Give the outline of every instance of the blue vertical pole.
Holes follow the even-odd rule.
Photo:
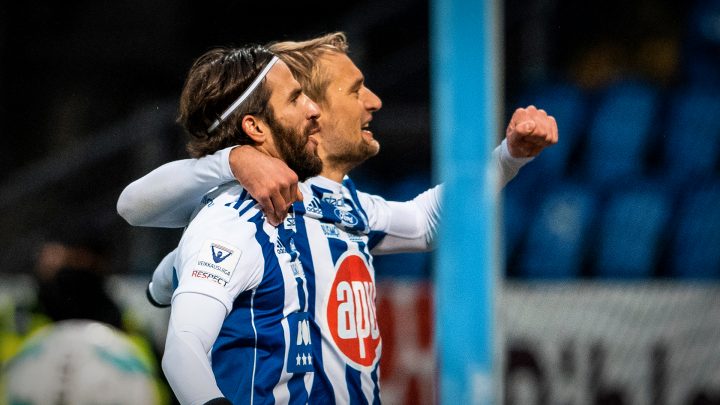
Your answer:
[[[498,66],[496,0],[431,0],[431,38],[432,110],[435,172],[444,183],[443,220],[436,257],[435,295],[436,299],[436,337],[440,375],[440,404],[491,404],[496,403],[493,360],[494,291],[497,277],[496,208],[494,193],[495,181],[490,160],[498,130],[497,117],[501,100],[498,93]]]

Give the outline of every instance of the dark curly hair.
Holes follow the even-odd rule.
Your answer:
[[[233,145],[253,143],[241,128],[242,117],[248,114],[256,115],[263,120],[274,115],[268,103],[271,94],[264,80],[243,103],[212,132],[207,131],[213,123],[249,86],[274,55],[266,47],[255,45],[241,48],[229,48],[225,47],[212,49],[195,60],[189,72],[181,95],[178,121],[191,136],[186,148],[190,155],[196,158],[204,156]]]

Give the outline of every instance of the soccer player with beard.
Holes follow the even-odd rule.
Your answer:
[[[294,236],[280,249],[299,256],[305,281],[304,288],[311,330],[309,336],[303,331],[304,319],[300,320],[287,337],[292,340],[312,343],[313,358],[306,356],[287,357],[287,369],[311,361],[315,366],[314,375],[295,376],[287,383],[287,390],[279,389],[271,393],[276,402],[304,403],[308,396],[313,403],[348,403],[355,399],[370,403],[379,403],[379,360],[382,346],[375,311],[374,271],[372,265],[372,254],[427,250],[431,247],[439,214],[439,188],[432,189],[411,201],[401,203],[391,202],[357,191],[346,175],[353,168],[379,151],[379,145],[368,128],[374,112],[381,108],[381,100],[364,85],[362,74],[346,55],[347,45],[343,34],[335,33],[308,41],[276,43],[270,48],[287,63],[307,94],[317,101],[322,112],[320,133],[310,136],[318,141],[318,154],[323,160],[323,173],[299,186],[304,195],[303,203],[295,203],[287,219],[278,229],[279,233],[290,232]],[[171,172],[182,177],[202,178],[208,182],[191,181],[193,190],[185,194],[178,191],[154,208],[173,206],[185,197],[198,196],[211,187],[233,178],[229,168],[217,169],[227,163],[229,151],[205,160],[172,162],[126,188],[117,205],[124,217],[135,224],[154,225],[182,224],[187,211],[175,210],[164,216],[161,210],[149,208],[150,195],[137,193],[138,189],[150,191],[149,184],[163,184],[166,188],[180,181],[165,174]],[[557,141],[557,128],[552,118],[543,111],[531,107],[517,110],[508,127],[507,140],[494,153],[503,186],[530,157],[536,155],[546,146]],[[153,277],[153,284],[162,284],[149,295],[164,303],[169,302],[173,254],[165,258]],[[202,176],[195,169],[202,163]]]
[[[291,377],[313,372],[313,365],[307,359],[312,356],[304,275],[297,256],[284,247],[293,244],[291,232],[268,225],[254,202],[238,183],[228,183],[205,197],[204,204],[186,229],[179,244],[173,265],[177,282],[162,365],[165,374],[178,399],[184,404],[216,404],[264,402],[275,390],[286,390]],[[319,174],[322,164],[316,153],[317,142],[310,136],[318,132],[319,107],[306,96],[286,65],[263,46],[234,49],[220,48],[209,51],[196,60],[189,73],[181,96],[179,120],[192,137],[187,147],[193,156],[201,157],[231,145],[249,145],[263,153],[283,160],[302,179]],[[304,362],[292,368],[284,366],[286,356],[303,356]],[[284,338],[299,326],[306,339],[298,341]]]

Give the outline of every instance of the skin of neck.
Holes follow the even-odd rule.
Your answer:
[[[326,160],[323,160],[323,169],[320,174],[320,175],[336,182],[341,183],[343,179],[349,172],[351,168],[338,167],[337,165],[333,165],[329,164]]]
[[[321,143],[318,147],[318,155],[321,159],[323,163],[323,168],[320,174],[322,176],[341,184],[344,178],[356,165],[344,162],[339,162],[334,159],[328,157]]]

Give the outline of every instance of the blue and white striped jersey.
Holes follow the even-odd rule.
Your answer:
[[[305,200],[294,204],[292,212],[278,228],[268,225],[255,203],[237,183],[224,186],[207,196],[201,209],[186,230],[180,243],[175,263],[177,287],[175,293],[192,292],[211,296],[223,303],[228,313],[210,353],[213,374],[222,393],[234,403],[284,403],[375,404],[380,402],[379,385],[379,362],[382,346],[375,310],[375,278],[370,251],[385,235],[381,232],[373,232],[368,224],[376,223],[384,207],[379,197],[358,193],[349,178],[341,185],[319,177],[300,184]]]

